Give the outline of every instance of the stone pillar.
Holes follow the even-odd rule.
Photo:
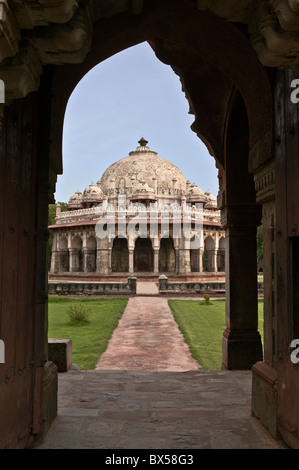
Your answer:
[[[277,402],[277,288],[276,259],[275,251],[276,245],[276,232],[275,181],[275,175],[274,162],[255,174],[255,184],[257,197],[257,201],[263,204],[263,265],[264,287],[264,360],[256,363],[252,369],[253,376],[252,389],[252,412],[263,424],[274,437],[278,438],[276,416]]]
[[[129,249],[129,272],[130,274],[134,273],[134,251],[133,249]]]
[[[112,273],[112,247],[109,246],[108,253],[108,273]]]
[[[50,268],[50,272],[51,274],[58,273],[59,271],[59,254],[57,244],[57,232],[54,232],[52,249],[51,264]]]
[[[168,277],[164,275],[161,275],[159,278],[159,291],[165,291],[167,290],[168,282]]]
[[[69,272],[78,272],[79,270],[79,254],[78,250],[73,248],[69,248]]]
[[[137,278],[134,276],[129,276],[128,279],[128,283],[130,287],[132,294],[136,294],[137,288]]]
[[[218,272],[218,266],[217,262],[218,254],[218,250],[210,250],[209,255],[208,255],[211,259],[211,272]]]
[[[108,275],[109,263],[109,250],[107,249],[97,249],[97,262],[96,260],[97,266],[97,272],[100,274],[104,275]]]
[[[159,272],[159,251],[158,249],[154,249],[154,274],[160,273]]]
[[[203,272],[203,257],[204,249],[202,248],[200,249],[199,250],[199,271],[200,273]]]
[[[255,205],[245,205],[235,205],[226,207],[222,212],[223,225],[226,230],[226,319],[227,327],[223,335],[223,352],[222,367],[226,369],[250,369],[258,361],[262,359],[262,347],[260,334],[257,330],[258,322],[257,290],[256,231],[257,221],[259,217],[258,212],[259,207]]]
[[[83,248],[83,272],[87,273],[89,271],[88,268],[89,251],[85,248],[84,250]]]
[[[179,261],[179,274],[188,274],[191,272],[190,255],[190,249],[181,248],[181,249],[177,250],[179,251],[178,255]]]
[[[95,250],[88,250],[87,248],[83,250],[83,272],[85,272],[86,273],[95,271]]]

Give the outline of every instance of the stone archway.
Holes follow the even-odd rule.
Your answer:
[[[46,251],[47,245],[47,207],[53,196],[56,176],[62,172],[62,131],[65,108],[70,94],[83,75],[94,66],[117,52],[143,41],[149,42],[160,60],[170,65],[179,76],[194,117],[193,131],[206,143],[219,169],[220,190],[218,200],[226,230],[227,282],[229,293],[227,303],[227,329],[224,336],[226,367],[235,367],[233,358],[245,358],[244,349],[249,346],[252,353],[250,363],[257,361],[256,345],[260,346],[256,331],[256,271],[254,264],[254,236],[259,217],[254,185],[258,194],[258,202],[271,210],[263,212],[266,218],[267,254],[265,284],[267,292],[265,320],[267,361],[255,367],[256,398],[262,393],[276,420],[275,398],[277,389],[282,401],[290,395],[289,381],[280,378],[281,367],[277,368],[278,357],[287,355],[288,311],[292,293],[284,282],[290,274],[289,237],[294,237],[298,226],[297,218],[284,224],[286,183],[279,174],[277,195],[275,185],[275,167],[280,170],[285,158],[292,162],[298,161],[298,149],[293,145],[298,134],[297,122],[286,104],[290,86],[289,77],[277,75],[265,67],[293,68],[298,73],[298,55],[294,43],[298,35],[296,2],[262,2],[253,10],[234,1],[222,2],[180,0],[117,2],[63,2],[56,8],[42,5],[37,10],[32,2],[12,2],[4,6],[14,5],[15,9],[1,19],[4,32],[0,44],[3,78],[8,85],[6,106],[2,123],[0,189],[2,230],[0,234],[3,274],[0,297],[3,313],[0,330],[2,337],[11,347],[7,355],[7,364],[0,369],[0,392],[4,398],[1,405],[0,434],[1,445],[23,447],[45,431],[56,411],[48,402],[50,383],[55,397],[55,373],[48,362],[46,349],[47,321]],[[298,418],[291,413],[286,420],[280,416],[286,437],[299,427]],[[236,254],[241,249],[246,254],[246,284]],[[279,288],[275,272],[271,267],[272,259],[278,266],[283,293]],[[277,305],[281,307],[279,329],[277,325]],[[298,437],[293,433],[290,441],[298,444]],[[11,285],[17,289],[16,295],[11,295]],[[275,88],[275,108],[273,113],[273,92]],[[279,214],[277,228],[274,215]],[[296,177],[291,188],[297,187]],[[288,372],[298,378],[296,371]],[[273,132],[274,117],[277,126]],[[279,248],[276,252],[276,234]]]
[[[69,255],[70,259],[69,264],[69,268],[71,272],[82,272],[83,270],[83,243],[81,237],[77,235],[75,235],[72,241],[71,246],[69,249]]]
[[[86,243],[86,248],[83,248],[83,266],[84,272],[95,272],[96,270],[96,258],[97,244],[96,239],[95,237],[91,235],[92,236],[88,236]]]
[[[160,242],[159,259],[159,272],[173,273],[176,269],[176,258],[173,240],[171,236],[167,238],[162,238]]]
[[[153,272],[153,266],[154,256],[151,239],[147,238],[142,238],[138,237],[135,242],[134,255],[134,272]]]
[[[129,255],[128,244],[127,239],[120,237],[116,237],[113,242],[112,252],[111,259],[111,266],[112,272],[118,273],[125,272],[129,272]]]
[[[59,240],[59,267],[58,271],[61,272],[68,272],[69,270],[69,257],[68,246],[68,242],[66,237],[61,237]]]
[[[209,272],[213,272],[217,271],[217,253],[215,245],[215,241],[212,237],[211,235],[208,235],[204,241],[204,271]]]

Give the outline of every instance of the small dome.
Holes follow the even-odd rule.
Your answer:
[[[186,197],[188,201],[198,201],[204,202],[205,200],[205,195],[202,189],[201,189],[194,183],[189,186],[189,187],[186,194]]]
[[[103,200],[103,193],[99,185],[92,183],[84,190],[83,197],[83,201],[86,202],[98,202]]]
[[[205,194],[206,198],[206,208],[213,208],[213,209],[217,208],[217,201],[216,197],[212,195],[208,190]]]
[[[82,208],[82,201],[83,197],[82,193],[78,190],[71,196],[68,203],[69,209],[78,209]]]

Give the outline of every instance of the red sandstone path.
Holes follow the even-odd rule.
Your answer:
[[[165,298],[145,296],[138,296],[130,298],[118,326],[115,330],[109,343],[107,349],[101,357],[95,369],[108,370],[137,370],[173,372],[174,371],[182,372],[190,370],[198,370],[200,365],[192,358],[188,347],[184,341],[183,337],[174,319],[171,311]]]

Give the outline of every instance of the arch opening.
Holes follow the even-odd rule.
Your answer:
[[[135,242],[134,255],[134,271],[138,273],[139,272],[153,272],[153,267],[154,267],[153,263],[154,259],[152,244],[151,240],[148,238],[141,238],[139,236]]]

